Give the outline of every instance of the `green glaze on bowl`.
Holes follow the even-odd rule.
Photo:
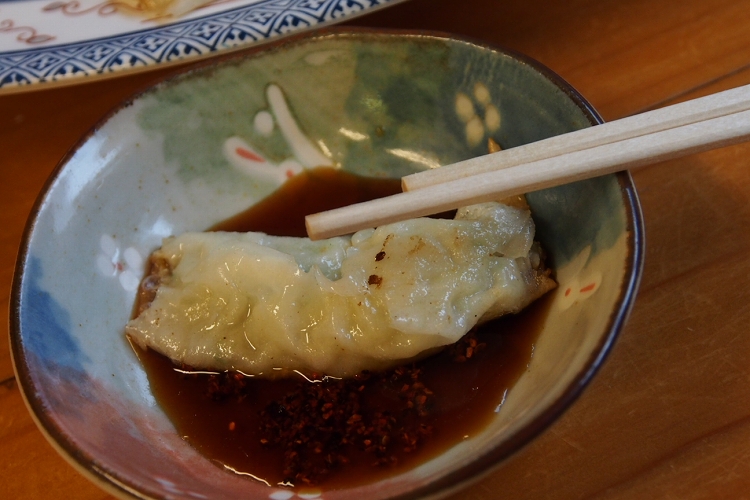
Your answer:
[[[269,136],[261,135],[253,125],[253,116],[269,107],[263,88],[272,83],[282,88],[293,114],[311,140],[324,142],[333,163],[357,174],[403,176],[427,165],[393,154],[393,150],[407,150],[423,155],[437,166],[487,153],[486,137],[492,137],[507,148],[590,125],[590,119],[561,89],[532,67],[493,50],[469,44],[439,43],[432,37],[412,36],[408,43],[365,40],[358,36],[320,37],[314,48],[306,44],[283,45],[250,59],[234,61],[187,75],[162,85],[139,115],[138,122],[145,131],[163,136],[166,160],[179,162],[179,173],[186,180],[207,176],[227,189],[242,178],[233,173],[222,153],[222,144],[229,136],[240,135],[271,161],[279,162],[294,155],[277,126]],[[483,119],[489,105],[496,108],[502,120],[498,128],[486,131],[480,140],[466,141],[466,123],[456,114],[456,99],[461,94],[471,101],[478,118]],[[487,91],[486,102],[480,102],[475,96],[478,85]],[[344,129],[358,133],[361,140],[340,132]]]

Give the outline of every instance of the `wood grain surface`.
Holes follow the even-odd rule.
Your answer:
[[[667,162],[634,173],[646,221],[647,247],[645,271],[635,309],[609,359],[579,400],[548,430],[489,475],[452,498],[466,499],[517,498],[521,499],[750,498],[750,170],[750,143]],[[576,87],[609,120],[750,82],[750,2],[733,0],[413,0],[350,22],[360,26],[440,30],[511,48],[543,62]],[[35,199],[59,159],[113,106],[136,91],[178,69],[172,68],[79,85],[0,97],[0,312],[7,318],[10,287],[18,245]],[[83,478],[54,451],[34,425],[15,383],[7,342],[0,342],[0,499],[102,499],[111,497]]]

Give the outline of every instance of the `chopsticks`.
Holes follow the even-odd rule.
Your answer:
[[[406,176],[402,180],[403,193],[308,216],[306,220],[308,235],[314,240],[354,232],[361,229],[445,211],[471,204],[490,201],[641,166],[741,142],[750,139],[750,85],[708,96],[514,148],[471,159],[436,169]]]

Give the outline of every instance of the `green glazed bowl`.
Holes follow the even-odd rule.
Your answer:
[[[11,342],[18,379],[32,414],[51,443],[78,470],[111,493],[124,498],[240,498],[287,499],[291,498],[360,499],[435,497],[454,491],[485,473],[547,427],[571,404],[601,365],[631,309],[643,265],[643,224],[635,189],[627,172],[528,194],[537,225],[539,237],[548,252],[559,282],[526,370],[485,429],[417,467],[389,479],[344,490],[292,490],[267,485],[217,467],[182,440],[153,397],[146,374],[122,334],[148,254],[167,236],[189,230],[202,230],[247,208],[303,169],[327,164],[368,176],[398,176],[484,154],[489,136],[507,148],[600,123],[597,114],[569,85],[539,64],[513,53],[440,35],[337,30],[275,44],[264,50],[210,64],[155,86],[110,113],[59,165],[32,212],[18,261],[13,290]]]

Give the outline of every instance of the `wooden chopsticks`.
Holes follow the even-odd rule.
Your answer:
[[[708,96],[514,148],[471,159],[402,178],[403,193],[312,215],[306,217],[307,232],[311,239],[321,239],[410,218],[438,213],[471,204],[494,200],[649,164],[685,155],[750,140],[750,85]]]

